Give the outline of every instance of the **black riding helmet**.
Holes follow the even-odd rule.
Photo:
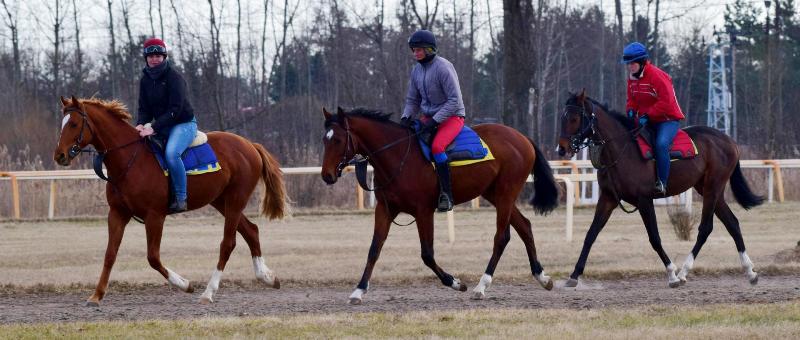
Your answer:
[[[425,48],[428,53],[432,54],[436,54],[437,50],[436,40],[434,34],[427,30],[418,30],[411,35],[408,40],[409,48]]]

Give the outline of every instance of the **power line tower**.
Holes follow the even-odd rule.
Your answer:
[[[730,49],[728,43],[717,42],[709,45],[709,72],[708,95],[707,118],[707,125],[720,130],[729,135],[734,137],[731,132],[735,133],[735,118],[732,119],[731,111],[733,107],[731,91],[727,81],[726,50]]]

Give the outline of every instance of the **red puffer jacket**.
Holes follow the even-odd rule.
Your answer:
[[[628,83],[626,112],[631,109],[635,110],[640,115],[646,114],[651,122],[656,123],[673,120],[682,120],[686,118],[679,106],[675,95],[671,77],[665,72],[648,62],[644,65],[644,69],[639,79],[629,75]]]

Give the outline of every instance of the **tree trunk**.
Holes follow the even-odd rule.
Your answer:
[[[527,107],[529,91],[533,74],[532,69],[537,63],[530,51],[531,21],[533,16],[531,0],[503,0],[504,13],[503,18],[504,27],[503,58],[503,84],[504,92],[502,113],[504,123],[522,131],[527,131]]]
[[[73,18],[75,26],[75,33],[76,49],[75,53],[76,63],[76,73],[75,78],[77,91],[80,95],[83,91],[83,58],[82,51],[81,47],[80,28],[78,17],[78,12],[76,4],[76,0],[72,0],[73,12]]]
[[[241,71],[240,67],[241,47],[241,1],[237,0],[237,20],[236,33],[237,37],[236,46],[236,54],[235,61],[236,65],[235,90],[234,100],[235,100],[234,110],[238,115],[239,107],[240,83]]]
[[[116,40],[114,30],[113,8],[112,4],[112,0],[107,0],[108,13],[109,17],[110,50],[109,55],[109,63],[110,71],[109,69],[111,88],[111,97],[116,98],[119,93],[117,85],[118,84],[117,73],[118,68],[117,59]]]

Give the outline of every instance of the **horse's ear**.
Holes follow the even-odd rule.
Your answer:
[[[323,108],[323,114],[325,118],[326,121],[331,119],[332,118],[332,114],[324,107]]]
[[[584,88],[583,87],[579,95],[579,99],[582,101],[585,100],[586,96],[586,89]]]
[[[74,96],[76,95],[72,95],[71,97],[72,103],[74,106],[79,107],[80,107],[80,103],[78,99]]]
[[[62,96],[60,96],[60,100],[62,104],[62,106],[66,107],[67,105],[68,107],[69,103],[66,98],[65,98]]]
[[[345,114],[344,110],[340,107],[337,106],[337,114],[339,115],[343,115]]]

